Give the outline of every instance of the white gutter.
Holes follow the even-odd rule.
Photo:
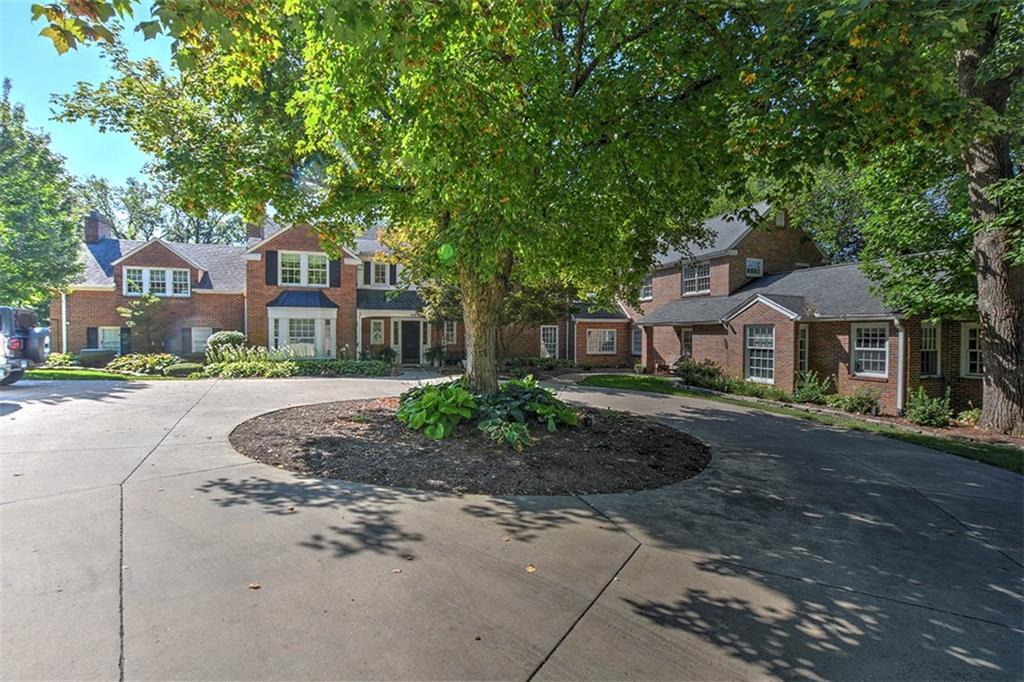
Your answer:
[[[248,297],[243,293],[243,332],[247,340],[248,334]],[[269,336],[268,338],[268,347],[269,345]],[[268,333],[269,335],[269,328]]]
[[[62,353],[68,353],[68,341],[67,334],[68,330],[67,307],[67,300],[66,293],[62,292],[61,295],[61,328],[62,344],[61,342]]]
[[[898,333],[898,356],[897,360],[896,405],[897,414],[902,416],[904,403],[905,380],[904,375],[905,353],[905,330],[899,318],[894,317],[893,321]]]
[[[574,340],[573,349],[573,359],[574,365],[578,363],[577,355],[578,343],[578,320],[573,320],[573,342]]]

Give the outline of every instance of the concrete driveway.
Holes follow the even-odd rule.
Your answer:
[[[0,513],[2,565],[0,678],[7,679],[364,679],[767,678],[853,679],[1020,678],[1024,675],[1024,477],[900,442],[699,400],[572,387],[563,397],[652,415],[708,441],[715,455],[709,470],[689,481],[646,493],[579,497],[496,498],[418,493],[298,477],[242,457],[226,441],[231,428],[250,416],[297,403],[397,394],[404,385],[395,379],[132,382],[25,382],[0,392]]]

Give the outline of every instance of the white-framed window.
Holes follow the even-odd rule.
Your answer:
[[[279,284],[289,286],[328,287],[328,280],[329,259],[326,254],[320,253],[285,252],[281,251],[278,258],[279,274]]]
[[[757,258],[747,258],[745,264],[745,273],[747,277],[759,277],[763,275],[763,259]]]
[[[123,271],[123,293],[127,296],[139,296],[145,293],[149,293],[161,297],[171,296],[178,297],[186,297],[190,295],[190,275],[188,269],[125,267]]]
[[[457,345],[457,321],[444,321],[443,338],[444,345]]]
[[[680,330],[679,334],[680,340],[680,352],[682,357],[686,357],[688,358],[693,356],[693,340],[692,329],[686,328]]]
[[[373,267],[372,274],[373,272],[372,282],[374,286],[384,285],[388,285],[388,263],[373,262]]]
[[[540,353],[542,357],[557,358],[558,354],[558,325],[544,325],[540,327]]]
[[[617,350],[617,333],[615,329],[588,329],[586,333],[587,347],[587,354],[593,355],[610,354],[615,354]]]
[[[213,328],[209,327],[193,327],[191,330],[191,352],[196,353],[205,352],[207,347],[207,341],[213,332]]]
[[[644,281],[641,287],[639,297],[641,301],[650,301],[653,297],[653,274],[648,274],[644,279]]]
[[[939,326],[935,324],[922,323],[921,328],[920,353],[920,377],[935,377],[940,376],[940,348],[941,342],[939,330]]]
[[[798,328],[798,370],[801,372],[807,372],[809,369],[809,326],[805,324],[801,324]]]
[[[97,337],[98,349],[117,352],[121,352],[121,329],[118,327],[99,327]]]
[[[316,341],[316,319],[292,318],[288,318],[288,345],[315,345]]]
[[[683,271],[683,294],[697,294],[710,292],[710,263],[706,262],[691,263],[684,266]]]
[[[378,319],[374,319],[370,321],[370,343],[373,345],[382,345],[384,342],[384,320]]]
[[[851,334],[851,361],[853,375],[884,377],[888,377],[888,360],[889,330],[887,322],[880,324],[853,324]]]
[[[745,327],[745,356],[746,376],[747,380],[760,383],[774,383],[774,325],[750,325]]]
[[[961,328],[961,375],[967,377],[980,377],[984,375],[984,369],[980,338],[980,325],[976,323],[962,323]]]
[[[400,350],[401,344],[401,321],[396,319],[392,320],[391,341],[391,345],[395,350]]]
[[[632,355],[642,355],[643,335],[642,327],[634,326],[631,331],[631,351]]]

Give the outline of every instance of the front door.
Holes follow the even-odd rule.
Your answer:
[[[420,321],[402,321],[401,326],[401,359],[402,363],[407,363],[420,364]]]

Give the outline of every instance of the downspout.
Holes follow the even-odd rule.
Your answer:
[[[248,300],[247,295],[243,293],[243,332],[247,340],[248,334]]]
[[[65,292],[61,292],[61,330],[62,344],[61,342],[62,353],[68,353],[68,330],[67,307],[67,296]]]
[[[573,361],[574,365],[578,363],[578,320],[573,319]]]
[[[897,415],[902,415],[904,403],[905,381],[904,373],[905,353],[905,330],[901,322],[898,318],[893,318],[894,324],[898,332],[898,347],[897,370],[896,395],[896,407]]]

